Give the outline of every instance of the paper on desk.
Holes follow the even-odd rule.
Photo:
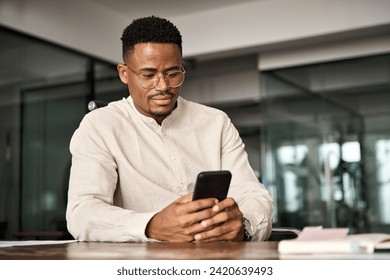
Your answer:
[[[278,249],[279,253],[284,254],[330,253],[335,253],[350,252],[360,250],[359,246],[350,242],[346,242],[345,239],[348,233],[349,229],[347,228],[327,228],[325,229],[320,226],[318,227],[305,227],[302,231],[298,238],[290,240],[282,240],[278,245]]]
[[[350,230],[347,228],[325,228],[325,230],[322,226],[319,226],[315,227],[304,227],[301,233],[296,240],[303,241],[309,241],[328,240],[345,238]]]
[[[357,234],[347,235],[349,229],[345,228],[330,228],[324,229],[321,227],[305,227],[298,238],[290,240],[283,240],[279,242],[278,247],[279,254],[294,254],[327,253],[373,253],[380,250],[390,250],[390,234],[386,233],[377,233]]]
[[[30,240],[28,241],[0,241],[0,248],[6,247],[21,246],[27,246],[46,245],[50,245],[63,244],[77,242],[77,240]]]

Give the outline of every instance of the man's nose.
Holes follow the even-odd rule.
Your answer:
[[[156,86],[156,90],[160,91],[164,91],[168,90],[170,86],[169,85],[167,81],[165,76],[164,75],[160,75],[162,76],[159,76],[159,78],[158,82]]]

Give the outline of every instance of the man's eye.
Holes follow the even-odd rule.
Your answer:
[[[180,72],[170,72],[172,73],[167,73],[166,76],[172,78],[176,77],[180,74],[182,73]]]
[[[146,79],[152,79],[156,76],[153,74],[141,74],[142,77]]]

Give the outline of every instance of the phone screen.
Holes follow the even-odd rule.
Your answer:
[[[227,196],[232,176],[230,171],[226,170],[220,171],[205,171],[198,174],[196,182],[193,196],[192,200],[200,199],[205,198],[215,198],[220,201],[224,200]]]

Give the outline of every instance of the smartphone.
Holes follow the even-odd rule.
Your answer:
[[[205,198],[215,198],[220,201],[224,200],[227,196],[232,176],[230,171],[226,170],[220,171],[205,171],[198,174],[195,186],[192,200],[195,200]]]

